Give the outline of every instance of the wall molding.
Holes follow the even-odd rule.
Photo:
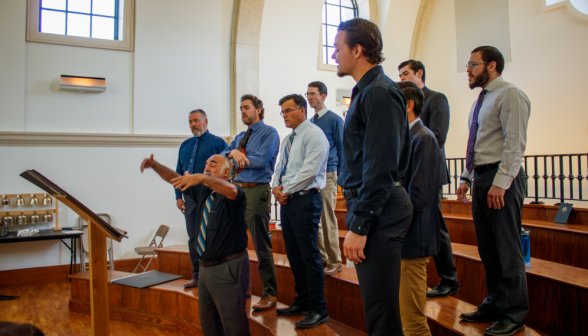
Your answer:
[[[189,135],[153,135],[131,134],[80,133],[63,133],[41,132],[0,132],[0,146],[50,147],[124,147],[179,148],[182,142],[189,138]],[[221,137],[226,140],[228,137]]]
[[[433,7],[434,9],[435,0],[421,0],[414,28],[413,33],[409,57],[411,59],[417,60],[421,60],[423,55],[426,36],[428,27],[432,15]]]

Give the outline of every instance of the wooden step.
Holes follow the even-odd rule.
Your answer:
[[[187,280],[176,280],[160,285],[141,289],[113,284],[109,284],[110,314],[111,319],[151,326],[177,332],[184,335],[202,335],[200,324],[198,301],[198,288],[185,289],[183,285]],[[277,316],[274,308],[261,312],[251,310],[251,302],[257,302],[260,298],[254,295],[247,301],[246,307],[248,314],[251,334],[265,336],[290,335],[334,336],[339,335],[324,323],[316,328],[303,330],[295,328],[295,322],[302,318],[298,316]],[[90,303],[89,272],[83,272],[72,276],[72,293],[69,305],[71,312],[90,314]],[[133,274],[124,272],[108,271],[109,280],[114,280]],[[277,308],[285,307],[285,305],[278,302]]]
[[[531,231],[530,235],[531,257],[541,259],[566,265],[588,269],[588,253],[579,253],[579,251],[588,251],[588,225],[574,224],[557,224],[550,221],[546,221],[523,219],[523,227]],[[477,245],[475,230],[472,215],[464,214],[445,213],[443,214],[452,242],[462,244]]]
[[[281,228],[271,229],[270,228],[272,240],[272,249],[274,253],[282,254],[286,254],[286,250],[283,238],[283,234]],[[347,260],[344,255],[343,250],[343,245],[345,237],[348,231],[346,230],[338,230],[339,240],[339,246],[341,254],[342,262],[344,264],[346,264]],[[254,250],[253,248],[249,250]]]
[[[530,266],[526,266],[530,309],[529,315],[525,321],[527,325],[545,333],[555,335],[588,335],[588,321],[585,317],[585,313],[588,308],[588,270],[539,259],[531,258]],[[452,243],[454,258],[461,290],[453,296],[476,306],[480,304],[487,294],[484,267],[482,263],[476,246]],[[429,287],[434,287],[439,283],[440,279],[437,274],[434,262],[431,257],[427,270]]]

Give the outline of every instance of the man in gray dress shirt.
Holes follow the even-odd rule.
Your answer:
[[[504,59],[497,47],[483,46],[473,50],[467,66],[470,88],[482,87],[482,91],[472,107],[469,119],[470,131],[466,156],[466,164],[457,193],[458,199],[465,203],[469,203],[466,194],[472,183],[472,212],[476,233],[479,253],[486,271],[487,295],[476,312],[460,314],[461,319],[471,322],[498,321],[485,330],[486,335],[511,335],[524,327],[524,320],[528,314],[529,308],[526,274],[521,244],[522,210],[526,187],[525,170],[520,166],[526,146],[527,129],[530,112],[530,100],[520,88],[503,80],[501,75],[504,67]]]

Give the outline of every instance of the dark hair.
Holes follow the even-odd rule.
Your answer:
[[[483,61],[488,63],[492,62],[496,62],[496,71],[501,75],[504,69],[504,65],[505,63],[504,58],[502,54],[496,47],[490,46],[481,46],[474,49],[471,53],[480,52],[482,57]]]
[[[403,62],[398,66],[398,71],[406,66],[408,66],[415,74],[419,71],[417,70],[422,70],[423,72],[422,78],[423,84],[425,81],[426,75],[425,71],[425,67],[423,63],[420,61],[411,59]]]
[[[250,94],[246,94],[241,97],[241,102],[242,102],[246,100],[250,100],[255,108],[257,109],[261,109],[260,116],[260,120],[264,119],[264,113],[265,109],[264,109],[262,100],[261,100],[255,96]]]
[[[191,115],[195,113],[200,113],[202,117],[205,117],[203,118],[207,119],[207,114],[201,109],[195,109],[197,110],[193,110],[188,114]]]
[[[400,81],[402,82],[397,82],[397,86],[398,85],[402,91],[405,97],[407,102],[411,99],[414,103],[414,107],[413,109],[414,113],[417,117],[420,116],[424,102],[424,94],[417,84],[413,82],[409,81]]]
[[[381,64],[385,59],[382,52],[383,46],[382,36],[379,29],[376,24],[368,20],[360,18],[355,18],[350,20],[341,22],[338,27],[338,31],[346,31],[346,44],[351,48],[352,48],[359,44],[363,47],[363,53],[367,58],[369,63],[374,64]]]
[[[15,336],[43,336],[45,335],[40,329],[33,325],[29,323],[21,324],[12,322],[2,321],[0,324],[0,335]]]
[[[300,108],[304,108],[305,112],[305,115],[307,115],[307,103],[303,96],[298,94],[291,94],[286,96],[285,96],[279,100],[279,105],[281,106],[282,105],[289,100],[293,99],[295,104]]]
[[[320,95],[321,94],[327,95],[327,89],[326,85],[322,82],[318,81],[314,81],[310,83],[309,82],[308,87],[313,87],[318,89]]]

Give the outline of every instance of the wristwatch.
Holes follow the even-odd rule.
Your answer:
[[[470,180],[467,178],[463,177],[459,180],[463,183],[465,183],[469,186],[467,187],[471,187],[471,180]]]

